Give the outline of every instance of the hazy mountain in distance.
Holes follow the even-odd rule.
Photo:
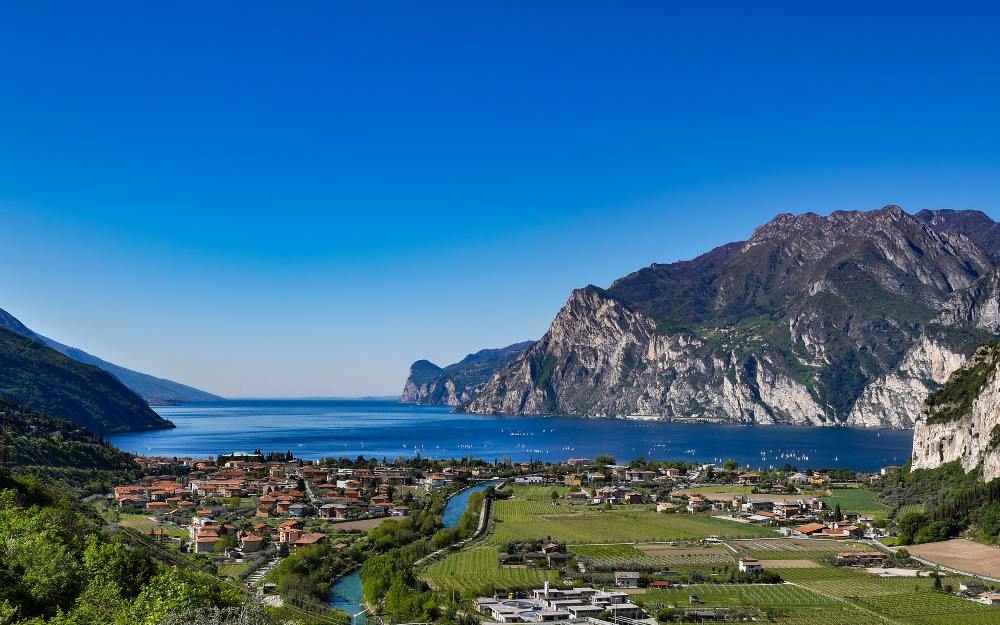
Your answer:
[[[29,338],[42,342],[53,349],[77,361],[98,367],[110,373],[150,404],[155,405],[167,405],[191,401],[209,401],[223,399],[218,396],[177,382],[134,371],[106,361],[77,348],[71,347],[32,331],[10,313],[0,309],[0,326]]]
[[[498,370],[512,361],[534,341],[525,341],[497,349],[484,349],[468,355],[460,361],[442,368],[426,360],[418,360],[411,365],[410,372],[399,400],[404,403],[412,403],[428,405],[449,405],[456,406],[467,400]]]

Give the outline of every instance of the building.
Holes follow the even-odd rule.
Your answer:
[[[263,537],[251,534],[243,537],[241,544],[243,551],[247,553],[251,553],[259,551],[263,548],[264,541]]]
[[[959,584],[959,590],[963,592],[974,594],[979,594],[985,592],[986,590],[985,586],[979,582],[970,580]]]
[[[994,592],[984,592],[978,595],[978,597],[980,602],[986,605],[1000,605],[1000,593]]]
[[[710,505],[708,501],[697,495],[692,495],[688,500],[687,507],[688,511],[694,513],[702,511],[708,508]]]
[[[752,574],[763,572],[763,567],[759,560],[752,558],[740,558],[739,560],[738,567],[740,572]]]
[[[602,612],[608,611],[616,618],[627,618],[638,619],[647,617],[642,608],[629,602],[627,592],[609,592],[587,587],[581,587],[566,589],[550,588],[546,582],[545,587],[533,590],[529,598],[509,599],[494,597],[479,597],[475,602],[476,610],[496,623],[539,623],[561,621],[587,622],[593,625],[611,625],[611,623],[597,618]]]
[[[636,572],[614,572],[614,578],[616,587],[623,588],[638,588],[638,584],[640,579],[640,573]]]
[[[325,534],[317,532],[313,532],[302,535],[293,541],[293,547],[296,549],[303,547],[319,544],[323,544],[328,542],[328,538]]]

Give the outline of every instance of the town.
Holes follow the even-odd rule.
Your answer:
[[[323,553],[354,552],[358,567],[374,552],[368,535],[388,521],[407,519],[434,498],[489,486],[482,507],[461,511],[472,520],[462,535],[435,540],[409,564],[418,573],[413,591],[462,600],[476,620],[498,623],[565,621],[597,624],[690,621],[733,621],[773,617],[783,611],[806,614],[832,600],[810,579],[823,574],[852,586],[905,583],[971,604],[1000,604],[993,576],[937,566],[897,545],[898,531],[877,499],[879,484],[896,476],[901,467],[887,466],[873,473],[816,469],[755,470],[732,463],[716,464],[636,460],[624,465],[609,457],[573,458],[557,463],[529,462],[337,460],[307,461],[285,454],[230,452],[209,459],[136,457],[143,476],[134,483],[118,486],[98,504],[103,512],[173,548],[212,561],[218,574],[242,582],[272,606],[287,605],[274,573],[282,561],[323,546]],[[362,617],[398,623],[392,607],[356,598]],[[350,574],[350,560],[339,574]]]

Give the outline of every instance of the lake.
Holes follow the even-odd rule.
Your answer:
[[[864,471],[906,462],[912,449],[912,430],[901,430],[792,426],[749,426],[653,422],[565,417],[507,417],[455,414],[446,407],[417,406],[388,401],[342,400],[231,400],[155,408],[158,413],[174,422],[178,428],[109,437],[114,444],[135,454],[201,457],[239,450],[292,451],[298,458],[313,459],[325,457],[411,457],[417,454],[429,458],[476,457],[491,461],[500,459],[558,461],[607,453],[624,462],[639,457],[720,463],[729,457],[758,468],[779,467],[787,462],[801,468],[845,467]]]

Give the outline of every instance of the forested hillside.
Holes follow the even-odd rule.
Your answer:
[[[0,399],[72,421],[100,435],[174,427],[171,423],[157,414],[138,396],[110,374],[94,366],[81,363],[37,341],[0,327]]]

